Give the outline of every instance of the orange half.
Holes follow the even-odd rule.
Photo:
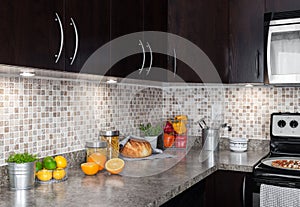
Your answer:
[[[122,159],[118,158],[114,158],[109,160],[105,163],[105,169],[112,174],[119,174],[124,169],[125,163]]]
[[[97,174],[99,170],[99,166],[94,162],[89,162],[85,163],[82,163],[81,166],[82,171],[87,175],[93,175]]]

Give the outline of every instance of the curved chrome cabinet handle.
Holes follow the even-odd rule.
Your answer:
[[[153,60],[153,56],[151,47],[149,43],[147,42],[146,48],[147,47],[148,47],[150,52],[150,64],[146,74],[147,75],[150,73],[152,65]]]
[[[74,18],[70,18],[71,22],[70,25],[73,26],[75,35],[75,48],[74,53],[72,57],[70,57],[71,62],[70,64],[71,66],[76,58],[77,53],[78,49],[78,39],[79,41],[78,31],[75,23],[73,19]]]
[[[139,71],[139,74],[141,74],[144,68],[145,60],[145,50],[143,44],[141,40],[139,40],[139,44],[142,48],[143,54],[143,59],[142,66],[139,70],[138,68]]]
[[[177,60],[176,51],[174,47],[173,51],[174,57],[174,67],[173,72],[174,78],[176,76],[177,68]]]
[[[56,12],[55,14],[56,18],[55,19],[56,22],[57,20],[60,28],[60,38],[61,36],[60,43],[60,47],[58,53],[59,54],[55,54],[56,59],[55,62],[56,63],[59,61],[63,47],[64,41],[64,35],[62,23],[58,14]]]
[[[245,175],[243,179],[242,190],[242,197],[243,207],[247,206],[246,205],[246,200],[245,202],[246,196],[246,177]]]

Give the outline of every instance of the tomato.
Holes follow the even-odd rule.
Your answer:
[[[173,146],[175,139],[174,135],[170,134],[164,133],[164,147],[168,148]]]

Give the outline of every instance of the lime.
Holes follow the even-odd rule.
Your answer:
[[[42,163],[38,161],[36,163],[36,172],[42,169],[43,167]]]
[[[53,170],[56,169],[56,161],[52,158],[54,157],[45,157],[43,160],[43,167],[49,170]]]

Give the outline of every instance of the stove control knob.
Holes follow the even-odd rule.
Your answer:
[[[296,128],[298,126],[298,122],[296,120],[292,120],[290,123],[290,127],[292,128]]]
[[[286,126],[286,122],[283,120],[279,120],[277,124],[278,126],[278,127],[282,128]]]

